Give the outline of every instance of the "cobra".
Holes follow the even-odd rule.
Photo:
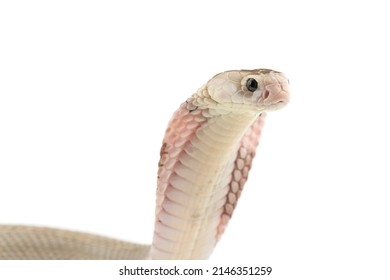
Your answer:
[[[289,101],[289,82],[285,75],[280,72],[267,69],[227,71],[216,75],[184,102],[174,114],[168,125],[161,149],[157,181],[155,223],[152,245],[142,245],[85,233],[42,227],[10,225],[0,225],[0,259],[208,259],[230,220],[248,176],[262,130],[266,113],[284,107]]]

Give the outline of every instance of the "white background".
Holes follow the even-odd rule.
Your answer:
[[[96,233],[137,242],[150,243],[152,238],[157,165],[162,137],[168,120],[179,104],[216,73],[232,69],[270,68],[285,72],[291,84],[291,103],[283,110],[269,114],[251,174],[231,223],[210,259],[229,264],[259,263],[274,266],[274,279],[366,279],[389,279],[390,251],[389,109],[389,13],[383,1],[179,1],[1,1],[0,6],[0,223],[44,225]]]

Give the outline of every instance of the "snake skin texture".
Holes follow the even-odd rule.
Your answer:
[[[103,260],[136,259],[140,260],[148,257],[150,246],[130,243],[96,235],[57,229],[42,227],[18,226],[1,226],[0,231],[0,259],[26,259],[49,260]]]
[[[174,114],[168,125],[161,148],[156,193],[156,216],[153,240],[151,245],[141,245],[91,234],[42,227],[7,225],[0,225],[0,259],[208,259],[230,220],[247,179],[257,148],[267,112],[283,108],[289,101],[288,79],[282,73],[267,69],[228,71],[216,75],[184,102]]]

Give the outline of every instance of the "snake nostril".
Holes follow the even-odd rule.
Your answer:
[[[267,99],[268,98],[270,94],[268,90],[265,90],[263,93],[263,100]]]

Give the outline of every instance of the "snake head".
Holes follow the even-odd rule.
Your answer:
[[[288,103],[289,99],[289,81],[283,73],[267,69],[256,69],[254,70],[248,70],[228,71],[220,73],[211,78],[204,88],[211,99],[218,104],[232,109],[236,108],[240,110],[257,111],[268,111],[280,109]]]

